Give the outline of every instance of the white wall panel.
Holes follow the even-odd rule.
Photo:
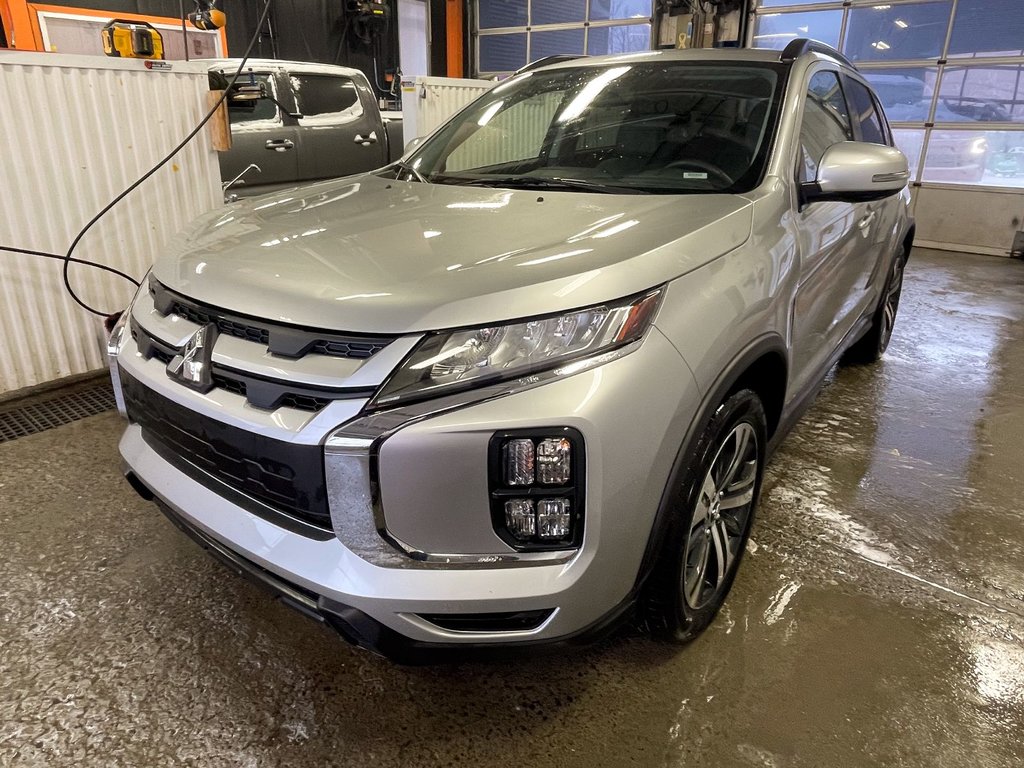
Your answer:
[[[415,138],[425,137],[465,106],[497,84],[493,82],[484,80],[420,76],[410,83],[403,83],[403,117],[404,135],[407,142]]]
[[[98,211],[181,140],[205,113],[206,69],[204,64],[175,62],[171,71],[148,71],[142,61],[40,53],[0,53],[0,244],[63,253],[83,225]],[[77,306],[61,286],[61,262],[0,252],[0,393],[104,367],[101,320]],[[72,255],[118,267],[140,280],[171,234],[222,202],[217,158],[205,129],[178,155],[95,225]],[[133,292],[129,282],[85,266],[71,266],[71,281],[85,301],[109,313],[124,307]]]

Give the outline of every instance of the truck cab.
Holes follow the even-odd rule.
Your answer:
[[[250,59],[237,84],[256,83],[262,85],[267,96],[242,106],[228,106],[233,148],[220,154],[221,181],[229,183],[253,163],[260,168],[243,174],[231,187],[230,193],[240,196],[250,196],[272,192],[299,184],[364,172],[383,166],[392,159],[388,129],[394,133],[395,157],[401,154],[400,123],[382,118],[374,92],[364,74],[358,70],[340,66],[273,60]],[[219,72],[230,78],[238,66],[238,60],[223,59],[210,61],[211,72]]]

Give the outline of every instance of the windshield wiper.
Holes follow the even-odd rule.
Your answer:
[[[414,177],[419,182],[424,184],[429,183],[427,178],[412,165],[406,162],[399,160],[392,164],[399,172],[405,172]]]
[[[616,194],[650,194],[645,190],[634,187],[614,185],[588,180],[557,177],[513,176],[486,178],[472,178],[448,176],[437,180],[442,183],[449,183],[466,186],[504,187],[515,188],[565,190],[581,190],[599,193]]]

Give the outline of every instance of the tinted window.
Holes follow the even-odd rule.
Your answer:
[[[868,90],[863,84],[849,78],[845,78],[846,90],[854,124],[859,126],[860,140],[862,141],[880,144],[888,144],[886,133],[873,100]]]
[[[959,0],[953,25],[949,49],[950,55],[957,57],[978,54],[986,56],[1001,55],[1024,55],[1024,14],[1020,0]]]
[[[853,139],[850,120],[838,76],[834,71],[818,72],[811,78],[806,99],[801,130],[801,156],[798,167],[800,181],[812,181],[816,178],[817,168],[825,151],[834,144]]]
[[[276,120],[278,116],[278,109],[275,103],[269,99],[261,99],[229,108],[229,119],[232,126],[241,126],[259,121]],[[256,82],[263,85],[267,94],[274,96],[275,92],[272,77],[268,74],[255,75]]]
[[[479,0],[478,7],[479,28],[483,29],[522,26],[527,25],[527,3],[520,0]]]
[[[527,64],[527,37],[526,33],[480,35],[478,39],[479,71],[484,72],[512,72]]]
[[[590,20],[602,20],[636,18],[646,18],[652,16],[652,0],[590,0]]]
[[[647,24],[633,24],[602,27],[590,27],[587,40],[587,54],[592,55],[600,55],[641,51],[650,49],[650,42],[651,26]]]
[[[346,77],[319,75],[297,74],[290,77],[295,92],[299,111],[305,117],[341,113],[356,107],[359,103],[357,91],[352,80]]]
[[[869,61],[880,60],[930,59],[939,57],[942,50],[949,22],[952,0],[941,0],[937,2],[885,4],[850,9],[844,51],[851,59]]]
[[[838,46],[843,18],[843,10],[823,10],[789,13],[768,14],[757,17],[754,39],[754,47],[782,49],[794,39],[801,37],[812,38],[832,46]]]

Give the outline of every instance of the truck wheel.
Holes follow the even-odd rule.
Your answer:
[[[656,634],[680,644],[692,640],[710,624],[729,592],[749,537],[762,476],[767,440],[766,418],[761,401],[753,391],[744,389],[730,396],[717,410],[703,431],[690,466],[685,473],[665,544],[648,586],[645,604],[647,626]]]
[[[890,342],[901,297],[906,256],[905,249],[901,249],[893,259],[880,302],[874,313],[871,325],[866,333],[848,349],[843,358],[844,363],[859,364],[870,364],[881,358]]]

